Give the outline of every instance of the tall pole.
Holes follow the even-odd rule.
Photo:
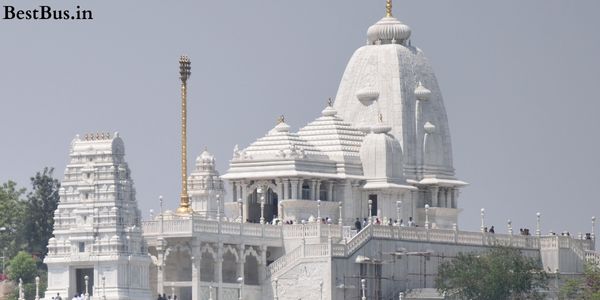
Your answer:
[[[213,294],[213,288],[212,284],[210,285],[209,286],[209,300],[213,300],[212,296]]]
[[[485,226],[484,224],[484,221],[485,209],[483,208],[482,207],[480,211],[481,213],[481,225],[480,230],[483,234]]]
[[[40,299],[39,296],[39,284],[40,280],[39,276],[36,276],[35,279],[36,293],[35,300],[39,300]]]
[[[361,300],[365,300],[367,299],[366,296],[366,279],[361,279],[361,285],[362,295]]]
[[[189,197],[187,189],[187,81],[191,74],[191,64],[190,59],[186,56],[181,56],[179,61],[180,67],[181,91],[181,176],[182,180],[180,204],[177,210],[177,214],[188,214],[192,213],[189,201]]]
[[[372,201],[370,198],[368,201],[368,217],[369,215],[368,220],[369,224],[370,224],[374,223],[372,221]]]
[[[323,283],[322,279],[319,283],[320,289],[320,300],[323,300]]]
[[[596,218],[594,215],[592,218],[592,223],[591,236],[592,240],[595,240],[595,224]]]
[[[317,200],[317,216],[318,222],[321,222],[321,214],[320,210],[321,200]]]
[[[538,236],[538,238],[541,234],[540,221],[541,214],[542,213],[538,212],[536,214],[536,220],[537,218],[536,225],[536,236]]]
[[[274,285],[275,283],[274,290],[274,300],[278,300],[279,299],[278,294],[278,278],[274,278]]]
[[[84,276],[85,288],[85,294],[84,296],[85,300],[89,300],[89,294],[88,289],[89,283],[89,279],[88,275],[86,275]]]
[[[265,202],[265,198],[264,195],[261,195],[260,200],[261,201],[260,204],[261,213],[260,220],[260,224],[265,224],[264,211]]]
[[[160,208],[160,231],[162,234],[163,230],[163,225],[164,221],[163,212],[163,195],[159,196]]]
[[[106,285],[106,279],[104,275],[102,275],[102,285],[103,295],[102,299],[105,300],[106,300],[106,288],[105,283]]]
[[[513,235],[512,221],[509,218],[507,222],[508,228],[508,233],[509,235]]]
[[[216,216],[218,221],[221,221],[220,201],[220,195],[218,194],[216,195],[217,209],[217,216]]]
[[[21,278],[19,278],[18,289],[18,293],[19,297],[18,300],[25,300],[24,297],[23,282]]]
[[[397,206],[397,217],[396,221],[399,227],[401,225],[400,223],[401,217],[401,213],[402,201],[398,201],[396,202]]]
[[[425,228],[428,229],[429,229],[429,219],[428,215],[429,205],[427,204],[425,204]]]

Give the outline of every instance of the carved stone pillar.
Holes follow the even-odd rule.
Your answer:
[[[266,245],[262,245],[260,246],[260,250],[261,258],[259,264],[259,284],[261,284],[262,285],[266,278],[267,259],[266,257],[267,247]]]
[[[320,180],[316,180],[315,196],[315,200],[327,200],[325,199],[320,199],[320,188],[321,182]]]
[[[245,182],[240,182],[241,190],[241,196],[243,204],[243,211],[242,222],[246,222],[247,218],[248,220],[249,212],[249,205],[247,191],[248,193],[247,188]]]
[[[223,253],[223,244],[224,243],[220,242],[218,243],[217,256],[216,263],[217,265],[215,269],[215,275],[214,277],[218,287],[217,298],[218,299],[222,299],[223,296],[222,291],[222,275]]]
[[[309,182],[311,183],[310,188],[310,197],[308,197],[312,200],[316,200],[318,199],[316,195],[316,191],[317,181],[316,179],[313,179]]]
[[[332,180],[328,182],[328,188],[327,197],[327,201],[332,201],[334,200],[333,195],[333,193],[334,181]]]
[[[284,196],[285,186],[284,182],[286,182],[282,179],[280,179],[277,181],[278,189],[278,200],[280,201],[285,199]]]
[[[164,291],[164,273],[165,259],[164,254],[165,256],[166,245],[165,241],[161,238],[158,242],[157,251],[157,293],[162,294]]]
[[[299,180],[297,179],[290,179],[291,187],[291,198],[294,199],[298,199],[298,192]]]
[[[232,181],[232,202],[237,202],[239,197],[237,196],[238,194],[237,183],[236,181]]]
[[[454,188],[452,189],[451,202],[451,208],[457,208],[457,202],[459,195],[459,190],[458,188]]]
[[[192,253],[191,257],[192,261],[192,300],[201,300],[200,277],[201,256],[200,249],[200,241],[194,239],[192,246]]]
[[[238,263],[238,278],[240,277],[244,278],[244,282],[246,282],[246,279],[244,274],[245,254],[245,244],[242,244],[238,245],[238,254],[239,258]]]
[[[431,206],[434,207],[438,207],[439,205],[438,198],[439,200],[439,187],[435,186],[434,186],[430,188],[431,194]]]

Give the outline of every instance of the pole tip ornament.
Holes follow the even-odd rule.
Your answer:
[[[180,58],[179,62],[180,66],[180,78],[182,82],[186,82],[191,75],[191,62],[188,56],[184,55],[183,54]]]

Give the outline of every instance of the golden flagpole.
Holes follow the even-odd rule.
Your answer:
[[[187,183],[187,81],[191,74],[191,64],[190,59],[186,56],[181,56],[179,62],[180,66],[181,92],[181,167],[182,187],[180,201],[180,205],[177,209],[177,214],[189,214],[193,212],[189,202],[189,197],[187,189],[188,184]]]

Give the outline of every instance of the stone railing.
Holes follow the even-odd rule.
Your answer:
[[[483,246],[504,245],[527,249],[539,249],[540,245],[540,238],[532,236],[497,234],[437,229],[427,229],[423,227],[403,227],[369,224],[358,233],[345,243],[339,246],[345,247],[343,255],[341,255],[341,249],[335,249],[334,256],[349,256],[359,249],[372,238],[410,241],[456,244],[478,246]]]
[[[144,236],[173,235],[191,235],[195,233],[234,235],[239,235],[249,237],[256,237],[274,239],[282,239],[282,226],[266,224],[242,223],[212,220],[196,218],[191,218],[185,219],[181,219],[156,220],[150,221],[142,221],[142,227]]]
[[[340,226],[337,224],[307,223],[309,224],[283,225],[282,233],[284,238],[306,238],[329,237],[341,239],[342,235],[340,230]]]
[[[585,253],[585,257],[586,261],[594,264],[598,266],[600,266],[600,253],[597,252],[593,250],[586,250]]]
[[[267,267],[267,276],[272,276],[285,269],[290,266],[294,266],[300,259],[305,258],[313,258],[330,257],[333,252],[332,249],[334,246],[339,248],[342,245],[318,244],[302,244],[278,259],[272,263]],[[343,252],[344,248],[341,248]]]

